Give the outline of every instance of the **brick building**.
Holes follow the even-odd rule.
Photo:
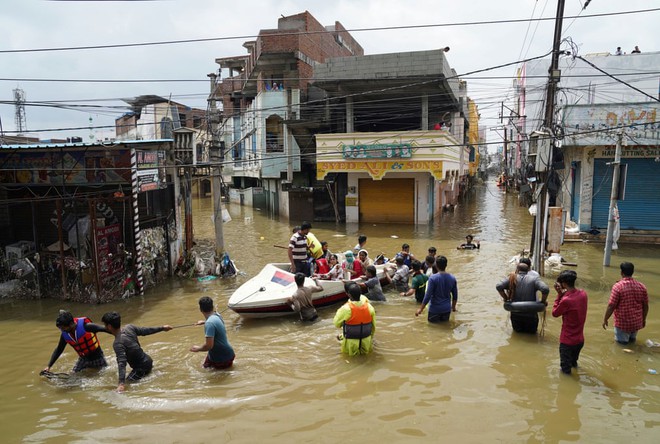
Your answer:
[[[313,141],[310,129],[314,124],[314,110],[308,113],[303,105],[315,99],[309,87],[316,63],[321,63],[333,57],[363,55],[363,49],[338,21],[326,27],[319,23],[308,11],[278,19],[278,28],[261,30],[256,40],[244,42],[247,55],[215,59],[223,75],[211,96],[222,101],[224,118],[221,127],[221,139],[225,148],[224,180],[232,186],[231,200],[266,208],[271,213],[298,218],[299,210],[307,206],[306,199],[301,199],[300,191],[308,189],[314,177]]]
[[[214,89],[211,100],[222,100],[224,117],[220,132],[224,148],[223,179],[231,185],[230,198],[233,202],[259,207],[294,220],[330,220],[353,222],[391,217],[382,210],[392,207],[373,200],[389,194],[374,192],[386,187],[405,210],[390,221],[400,223],[427,223],[447,204],[455,204],[470,172],[470,161],[476,173],[476,160],[466,143],[476,144],[476,107],[472,108],[473,120],[468,117],[467,85],[459,79],[446,60],[445,49],[365,56],[363,50],[339,22],[325,28],[307,12],[279,19],[277,29],[261,30],[256,40],[243,43],[248,55],[215,59],[224,75]],[[344,152],[346,146],[370,146],[367,158],[354,158]],[[386,159],[387,170],[372,174],[365,172]],[[394,152],[403,162],[390,162]],[[393,193],[405,184],[406,193]],[[374,201],[368,208],[362,205]]]

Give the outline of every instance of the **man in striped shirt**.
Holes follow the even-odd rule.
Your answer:
[[[293,273],[302,273],[306,276],[311,276],[311,269],[308,260],[308,256],[307,235],[312,227],[309,222],[303,222],[298,231],[292,235],[289,242],[288,249],[288,254],[291,266],[290,271]]]
[[[615,322],[614,332],[616,341],[622,344],[634,343],[636,339],[638,330],[645,327],[648,310],[648,294],[646,286],[640,282],[632,278],[634,271],[634,265],[629,262],[622,262],[620,266],[622,279],[617,282],[612,288],[608,306],[605,313],[602,326],[605,330],[608,325],[608,321],[611,315],[614,314]]]

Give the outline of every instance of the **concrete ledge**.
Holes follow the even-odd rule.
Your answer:
[[[626,233],[622,233],[617,242],[619,244],[655,244],[660,245],[660,234],[646,234]],[[586,242],[605,243],[606,237],[606,230],[597,235],[589,234],[591,233],[582,232],[578,234],[566,234],[564,240],[570,242],[581,241]]]

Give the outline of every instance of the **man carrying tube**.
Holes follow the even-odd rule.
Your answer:
[[[349,301],[337,310],[333,323],[338,328],[342,328],[342,334],[337,337],[341,342],[341,351],[351,356],[370,353],[373,349],[373,336],[375,332],[376,326],[375,310],[366,297],[362,295],[359,285],[353,282],[346,283],[346,291],[349,296]]]
[[[61,333],[59,342],[52,354],[49,362],[44,372],[49,373],[51,368],[63,352],[67,344],[71,345],[78,354],[79,358],[71,371],[75,372],[79,372],[87,368],[99,369],[108,366],[99,342],[96,333],[101,332],[108,332],[103,326],[92,323],[90,319],[86,317],[74,318],[70,312],[61,310],[56,320],[56,326],[60,329]]]

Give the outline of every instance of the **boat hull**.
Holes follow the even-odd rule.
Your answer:
[[[245,318],[261,318],[295,314],[287,301],[295,292],[296,286],[293,273],[288,272],[289,263],[269,263],[257,275],[247,281],[233,293],[228,302],[228,308]],[[317,280],[323,291],[312,293],[312,299],[315,307],[320,308],[346,301],[348,297],[344,289],[345,281]],[[306,277],[305,286],[314,286],[312,279]],[[379,271],[382,276],[382,267]]]
[[[294,313],[287,301],[295,292],[296,286],[293,273],[288,272],[289,263],[281,263],[279,264],[267,264],[259,274],[249,280],[236,290],[229,300],[228,307],[241,316],[257,318],[266,317],[289,315]],[[315,307],[322,307],[345,301],[347,296],[344,290],[344,281],[328,281],[318,280],[324,291],[312,293],[313,302]],[[312,279],[306,278],[305,286],[314,285]]]

